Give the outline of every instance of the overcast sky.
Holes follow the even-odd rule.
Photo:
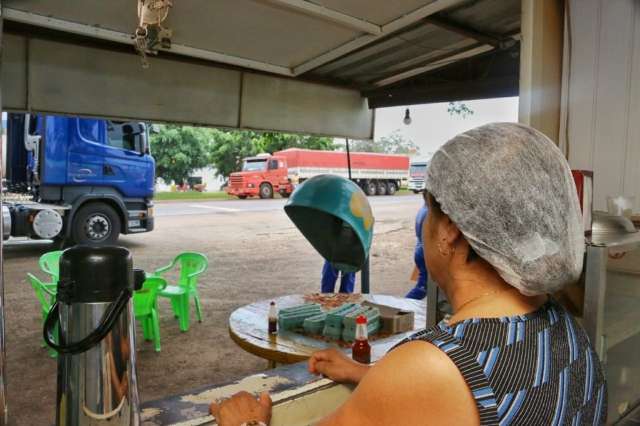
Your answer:
[[[478,126],[492,122],[517,122],[518,110],[518,97],[470,101],[464,102],[475,113],[465,118],[458,116],[451,116],[447,111],[448,103],[440,103],[424,105],[409,106],[412,122],[409,126],[402,124],[406,107],[381,108],[376,110],[375,139],[379,138],[389,134],[396,130],[400,131],[402,135],[414,141],[420,148],[422,157],[430,157],[430,153],[434,152],[444,143],[457,134]]]

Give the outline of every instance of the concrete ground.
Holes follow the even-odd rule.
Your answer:
[[[267,362],[243,351],[230,340],[227,329],[227,319],[233,310],[245,304],[286,294],[318,291],[322,259],[289,221],[282,208],[286,200],[247,200],[207,202],[169,202],[156,204],[156,228],[152,233],[121,237],[120,243],[132,251],[136,267],[152,270],[166,264],[179,252],[187,250],[204,252],[210,260],[210,268],[200,280],[199,289],[204,308],[203,323],[193,322],[190,331],[181,334],[166,299],[160,301],[162,352],[154,353],[152,344],[138,339],[138,375],[142,401],[156,399],[210,384],[217,383],[261,371],[267,367]],[[48,244],[15,242],[7,244],[4,251],[8,404],[11,425],[45,425],[55,423],[56,363],[40,345],[42,332],[39,304],[26,280],[26,272],[32,272],[44,278],[37,265],[38,256],[52,249]],[[404,295],[410,287],[409,277],[413,267],[413,247],[415,243],[413,221],[421,202],[420,196],[370,197],[376,219],[371,265],[371,292]]]

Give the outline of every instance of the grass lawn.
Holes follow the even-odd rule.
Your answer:
[[[159,192],[155,193],[154,198],[155,201],[178,200],[224,200],[235,199],[235,197],[230,197],[227,193],[222,191],[216,192],[206,192],[189,191],[185,192]]]
[[[193,200],[228,200],[237,199],[237,197],[230,196],[225,192],[221,191],[217,192],[206,192],[188,191],[186,192],[157,192],[154,197],[154,201]],[[414,195],[411,191],[405,189],[401,189],[395,195]],[[275,196],[279,199],[279,194]]]

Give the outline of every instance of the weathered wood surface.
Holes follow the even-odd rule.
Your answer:
[[[160,400],[147,402],[142,407],[142,426],[175,425],[185,426],[214,425],[214,420],[208,413],[208,406],[211,401],[229,397],[242,390],[255,394],[265,391],[271,393],[275,408],[280,404],[285,404],[303,395],[323,390],[336,384],[328,379],[310,374],[305,361],[283,366],[221,385],[213,385]],[[252,333],[244,336],[245,341],[261,353],[273,353],[281,351],[280,360],[306,359],[311,352],[329,345],[325,342],[298,335],[278,335],[278,339],[269,339],[267,331],[267,317],[269,300],[255,303],[236,310],[230,318],[230,334],[238,333],[237,324]],[[415,311],[415,330],[423,328],[425,321],[425,302],[382,295],[364,295],[363,299],[404,309],[409,309]],[[398,342],[415,331],[413,331],[374,341],[372,347],[372,361],[377,361]],[[279,308],[298,305],[303,302],[303,295],[293,295],[276,299]]]
[[[337,344],[303,335],[285,331],[279,331],[277,335],[269,335],[267,330],[269,305],[272,300],[265,300],[241,307],[232,313],[229,320],[229,332],[232,339],[246,351],[270,361],[283,364],[299,362],[307,359],[315,351],[332,347],[337,347]],[[426,307],[425,302],[386,295],[363,294],[361,300],[395,307],[413,311],[415,315],[414,330],[424,328]],[[288,295],[275,300],[278,309],[299,305],[305,303],[302,295]],[[390,347],[405,337],[407,333],[395,335],[371,341],[374,353],[377,346]]]

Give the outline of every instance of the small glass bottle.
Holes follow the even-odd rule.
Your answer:
[[[277,334],[278,318],[276,306],[274,301],[273,300],[270,304],[268,315],[268,333],[271,334]]]
[[[356,320],[356,326],[355,341],[352,347],[352,359],[360,363],[370,364],[371,360],[371,348],[368,341],[367,318],[363,315],[359,315]]]

